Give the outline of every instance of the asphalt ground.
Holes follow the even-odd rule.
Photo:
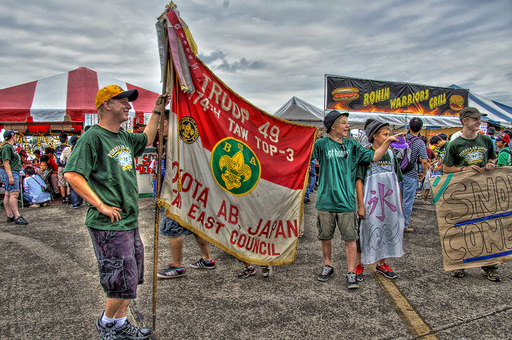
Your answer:
[[[510,339],[512,319],[512,265],[500,265],[501,282],[489,282],[478,268],[467,270],[468,276],[461,279],[453,278],[443,267],[434,206],[415,202],[410,224],[417,230],[404,236],[404,257],[387,261],[400,277],[395,281],[388,280],[366,268],[363,281],[357,290],[347,290],[345,276],[346,265],[343,245],[338,232],[333,241],[335,275],[327,282],[319,282],[316,278],[323,264],[316,229],[315,193],[311,202],[305,205],[305,228],[294,265],[275,267],[271,277],[264,279],[258,266],[257,275],[244,279],[236,278],[243,266],[237,259],[212,246],[211,252],[217,263],[217,269],[208,271],[189,268],[185,277],[158,281],[155,338],[160,339],[408,339]],[[24,208],[22,214],[30,223],[27,227],[7,224],[4,210],[0,213],[0,260],[2,264],[0,279],[0,339],[94,339],[98,337],[94,324],[104,307],[104,294],[99,282],[96,262],[87,229],[83,224],[86,208],[75,210],[55,201],[48,207],[36,209]],[[142,198],[140,202],[140,228],[146,255],[145,283],[140,286],[130,318],[152,326],[152,288],[154,209],[154,198]],[[183,260],[186,265],[199,259],[201,254],[193,236],[184,237]],[[160,236],[158,269],[165,267],[171,259],[167,239]]]

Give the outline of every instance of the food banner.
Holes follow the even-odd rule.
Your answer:
[[[492,171],[485,171],[479,174],[473,171],[467,171],[440,176],[431,180],[434,200],[437,216],[445,270],[451,270],[489,265],[507,262],[512,260],[512,167],[499,167]]]
[[[166,214],[206,240],[243,261],[261,265],[293,264],[302,223],[304,189],[307,184],[307,175],[316,129],[310,126],[293,124],[270,115],[255,107],[236,94],[218,78],[190,51],[185,48],[189,65],[194,69],[189,69],[194,92],[186,93],[177,85],[173,94],[172,111],[167,145],[166,174],[163,184],[160,203],[166,207]],[[183,24],[176,12],[171,10],[166,14],[169,24],[175,31],[183,46],[188,46],[187,37],[181,29]]]
[[[403,113],[454,116],[458,116],[459,111],[468,105],[468,91],[464,89],[458,89],[428,86],[424,85],[352,78],[330,75],[326,75],[326,92],[325,104],[326,110]]]

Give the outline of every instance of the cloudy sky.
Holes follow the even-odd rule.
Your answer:
[[[327,0],[304,1],[280,0],[245,1],[241,0],[175,0],[182,17],[187,22],[199,48],[199,57],[229,86],[252,103],[272,114],[294,95],[323,108],[324,74],[442,86],[456,84],[479,94],[512,106],[512,1],[475,0],[369,1]],[[1,0],[0,5],[0,89],[66,72],[83,66],[156,92],[161,92],[159,63],[155,29],[156,18],[163,12],[168,2],[156,0],[86,0]]]

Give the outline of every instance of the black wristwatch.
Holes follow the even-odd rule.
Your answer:
[[[158,110],[153,110],[152,113],[154,114],[161,115],[161,112],[157,111]]]

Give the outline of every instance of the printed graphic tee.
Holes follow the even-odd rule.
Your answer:
[[[80,138],[72,151],[65,168],[64,172],[77,172],[83,176],[91,188],[105,205],[121,208],[121,219],[112,223],[109,217],[100,213],[96,208],[90,206],[85,221],[86,226],[102,230],[128,230],[138,228],[138,190],[135,165],[135,157],[142,155],[147,143],[147,134],[135,134],[124,131],[114,133],[95,124]]]
[[[456,166],[458,167],[476,165],[484,167],[490,159],[496,159],[496,156],[491,138],[479,133],[475,139],[466,139],[461,136],[450,142],[444,159],[443,164],[449,166]]]

